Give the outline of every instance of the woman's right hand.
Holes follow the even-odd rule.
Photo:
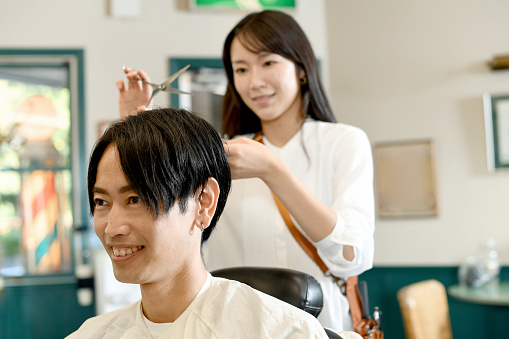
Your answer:
[[[136,71],[128,67],[123,68],[127,78],[127,86],[125,85],[123,80],[117,80],[116,85],[119,91],[119,104],[120,116],[123,120],[129,115],[134,115],[146,109],[146,105],[152,93],[152,87],[148,84],[139,80],[141,79],[150,82],[150,78],[144,71],[140,70]]]

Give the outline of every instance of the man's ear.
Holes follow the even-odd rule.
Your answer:
[[[198,209],[196,217],[196,222],[201,225],[205,228],[209,226],[213,217],[215,213],[220,192],[219,186],[217,182],[214,178],[210,177],[207,182],[202,188],[197,191],[197,197]]]

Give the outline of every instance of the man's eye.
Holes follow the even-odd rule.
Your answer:
[[[98,198],[94,199],[94,202],[95,206],[103,206],[107,205],[107,202],[101,199],[96,199]]]
[[[129,197],[129,203],[132,204],[136,204],[141,202],[141,199],[139,197],[135,196],[131,197]]]

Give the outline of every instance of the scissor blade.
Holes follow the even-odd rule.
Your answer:
[[[168,87],[163,90],[170,93],[183,94],[192,95],[192,93],[183,91],[181,90],[169,87]]]
[[[146,105],[147,109],[148,107],[155,96],[157,94],[162,90],[157,88],[153,90],[151,96],[148,101]]]
[[[188,65],[184,67],[177,72],[172,75],[163,83],[160,85],[164,87],[169,85],[171,83],[181,74],[187,70],[190,66],[191,65]]]

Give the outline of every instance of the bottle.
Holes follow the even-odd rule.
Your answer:
[[[498,286],[500,269],[500,264],[498,260],[498,254],[495,248],[495,240],[490,238],[486,242],[482,248],[474,255],[469,255],[463,264],[459,267],[458,274],[458,278],[460,285],[478,288],[485,286]]]
[[[474,255],[469,255],[466,259],[460,266],[458,272],[458,279],[461,286],[473,286],[475,282],[478,278],[476,275],[476,259]]]
[[[484,278],[484,285],[486,284],[494,286],[498,284],[499,281],[500,265],[498,258],[498,254],[495,248],[495,240],[490,238],[486,241],[485,246],[483,250],[480,254],[479,263],[481,266]]]

